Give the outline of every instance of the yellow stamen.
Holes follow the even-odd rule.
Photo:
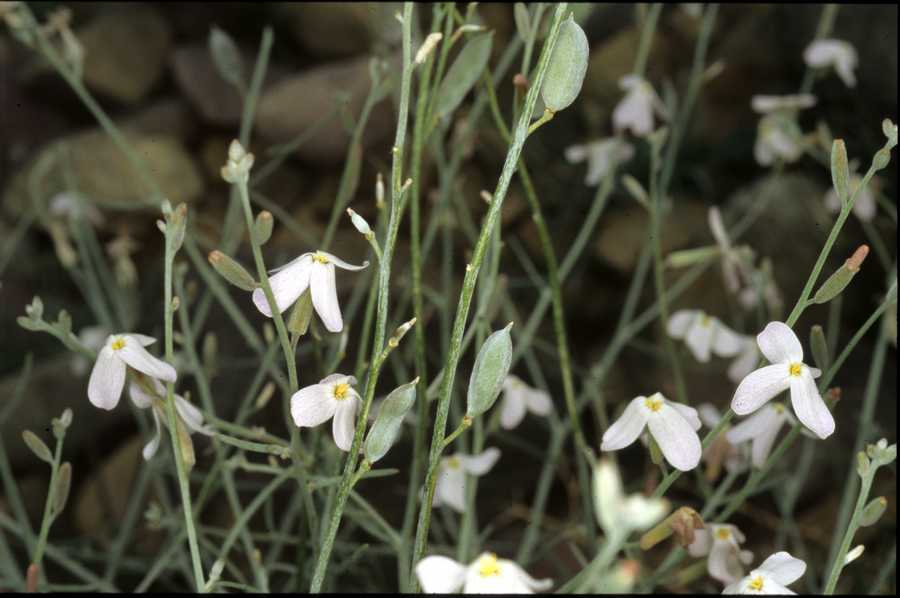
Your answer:
[[[460,462],[458,458],[454,456],[446,458],[446,466],[452,469],[460,469]]]
[[[482,577],[497,576],[501,573],[496,554],[492,553],[487,553],[479,559],[479,573]]]
[[[328,259],[325,255],[320,252],[317,252],[313,254],[312,259],[317,262],[322,264],[326,264],[330,262]]]
[[[700,316],[700,322],[701,326],[708,327],[711,325],[711,317],[704,313],[703,312]]]
[[[777,403],[773,405],[773,407],[776,411],[779,414],[783,413],[785,409],[784,405],[780,404],[781,403]]]
[[[658,412],[663,405],[663,401],[658,398],[651,398],[653,397],[645,399],[645,407],[649,409],[654,412]]]
[[[761,592],[763,588],[764,581],[762,577],[758,575],[749,582],[748,587],[749,590],[757,592]]]
[[[333,391],[333,395],[335,399],[340,400],[344,399],[350,387],[350,385],[346,383],[340,383],[335,386]]]
[[[791,376],[800,376],[802,369],[802,364],[796,362],[790,364],[789,372]]]
[[[730,529],[722,527],[717,529],[715,534],[718,540],[728,540],[731,535]]]
[[[111,345],[112,349],[117,351],[122,349],[125,345],[125,340],[122,338],[117,338]]]

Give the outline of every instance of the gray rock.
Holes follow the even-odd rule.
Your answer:
[[[215,68],[206,43],[199,43],[177,49],[172,56],[172,68],[178,85],[193,107],[205,121],[218,125],[230,126],[239,123],[242,109],[242,101],[235,87],[223,80]],[[249,73],[253,63],[247,59],[243,60],[245,74]]]
[[[276,5],[276,15],[286,26],[297,41],[314,56],[328,58],[351,56],[365,51],[369,48],[374,36],[370,24],[370,12],[369,3],[355,2],[340,3],[326,2],[309,2],[305,3],[287,3]]]

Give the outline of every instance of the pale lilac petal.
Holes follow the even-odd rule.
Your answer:
[[[278,311],[283,312],[296,302],[310,284],[310,274],[313,263],[312,254],[304,254],[277,270],[277,273],[269,278],[269,282]],[[272,313],[263,289],[259,287],[253,291],[252,296],[253,301],[259,311],[268,317],[272,317]]]
[[[91,403],[95,406],[102,409],[111,410],[118,404],[124,385],[126,374],[126,367],[114,350],[107,345],[99,353],[91,373],[88,388],[88,396]]]
[[[334,265],[315,263],[312,269],[310,279],[313,307],[329,332],[341,332],[343,323],[337,296]]]
[[[118,350],[119,357],[130,367],[151,377],[168,382],[174,382],[177,377],[174,367],[162,360],[153,356],[142,346],[130,337],[126,336],[124,346]]]
[[[788,364],[779,363],[761,368],[751,373],[743,379],[736,390],[731,403],[732,410],[739,415],[745,415],[751,413],[776,396],[790,387],[790,377]]]
[[[803,358],[803,352],[801,344],[795,333],[784,323],[775,321],[769,323],[757,337],[757,343],[762,353],[771,363],[802,362]]]
[[[788,585],[802,577],[806,570],[806,566],[805,562],[792,556],[784,551],[773,554],[762,563],[758,569],[766,573],[776,582],[783,585]]]
[[[328,385],[317,384],[306,387],[296,392],[291,398],[291,413],[295,424],[299,427],[313,427],[322,424],[334,415],[337,408],[337,401],[333,395],[332,387]]]
[[[720,320],[715,320],[714,331],[712,343],[712,351],[717,355],[721,357],[731,357],[737,355],[745,345],[745,337],[738,334],[726,326]]]
[[[758,468],[762,468],[768,457],[781,426],[780,422],[776,420],[771,427],[765,429],[753,439],[751,450],[751,462],[754,467]]]
[[[647,397],[639,396],[630,402],[620,417],[607,429],[602,438],[601,451],[609,451],[622,449],[632,444],[638,437],[644,429],[647,422],[647,416],[643,404]]]
[[[835,431],[835,422],[832,415],[828,409],[819,393],[812,375],[807,367],[802,366],[800,376],[790,376],[791,401],[794,412],[801,423],[822,439],[827,438]]]
[[[588,157],[587,147],[584,145],[573,145],[565,148],[564,153],[565,160],[571,163],[578,163],[583,161]]]
[[[533,389],[529,388],[525,394],[524,400],[529,410],[536,415],[544,417],[550,414],[553,409],[553,404],[549,394],[539,389]]]
[[[826,209],[830,212],[835,213],[839,212],[842,206],[841,200],[838,196],[836,191],[832,188],[830,188],[823,197]]]
[[[670,316],[667,323],[667,332],[672,338],[679,339],[684,338],[693,323],[698,316],[698,310],[679,310]]]
[[[141,346],[145,347],[153,344],[158,341],[156,338],[141,334],[133,333],[123,333],[122,336],[127,336],[132,338],[136,340]]]
[[[455,593],[461,588],[465,580],[466,567],[450,558],[442,556],[429,556],[424,558],[416,565],[415,570],[421,588],[424,593]]]
[[[495,447],[490,447],[478,455],[458,455],[461,466],[467,473],[478,476],[486,474],[495,464],[500,457],[501,453],[499,449]]]
[[[711,549],[707,563],[709,576],[725,584],[733,583],[741,578],[743,571],[738,561],[736,548],[732,545],[720,542],[716,542]]]
[[[503,429],[509,430],[513,429],[519,425],[524,417],[527,409],[521,390],[516,390],[508,389],[504,391],[501,403],[500,424]]]
[[[702,446],[699,438],[692,426],[678,411],[666,403],[658,411],[649,413],[647,424],[652,435],[666,459],[672,466],[681,471],[688,471],[698,466],[702,453]]]
[[[345,383],[352,387],[357,385],[356,377],[338,373],[334,373],[320,380],[319,384],[328,384],[335,385]]]

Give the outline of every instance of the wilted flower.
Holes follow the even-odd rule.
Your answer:
[[[426,556],[416,565],[415,572],[424,593],[452,593],[461,590],[466,594],[492,594],[496,593],[519,594],[528,594],[549,589],[553,583],[551,579],[536,580],[527,574],[521,567],[511,560],[499,559],[495,553],[484,552],[474,562],[467,566],[447,557],[441,556]]]
[[[793,595],[796,593],[785,587],[802,577],[806,569],[805,562],[792,556],[784,550],[772,555],[765,560],[760,567],[751,571],[749,575],[725,588],[722,594],[786,594]]]
[[[667,331],[670,336],[676,339],[684,339],[685,343],[699,362],[709,362],[711,352],[722,357],[731,357],[739,353],[743,345],[743,337],[726,326],[716,317],[710,316],[701,310],[678,310],[668,320]]]
[[[862,182],[862,177],[855,173],[850,176],[849,183],[850,191],[851,195],[857,193],[852,209],[853,214],[860,220],[864,222],[870,222],[876,214],[877,205],[873,189],[877,186],[876,177],[871,178],[868,185],[857,192]],[[840,211],[842,207],[842,203],[835,190],[832,186],[826,193],[824,197],[825,206],[831,212],[835,213]]]
[[[103,409],[111,410],[118,404],[124,385],[128,366],[151,377],[168,382],[174,382],[177,376],[174,368],[169,364],[151,355],[144,347],[154,343],[156,339],[143,335],[131,333],[122,333],[108,336],[103,347],[99,352],[90,376],[88,388],[88,396],[92,404]]]
[[[826,438],[834,432],[835,421],[819,393],[814,379],[822,374],[817,368],[811,368],[802,362],[803,350],[799,340],[790,327],[781,322],[770,322],[757,337],[757,342],[762,353],[773,364],[756,370],[744,378],[739,385],[732,400],[731,407],[737,415],[745,415],[754,412],[767,402],[785,390],[790,389],[791,401],[796,416],[804,425],[821,438]]]
[[[632,145],[615,137],[602,139],[582,145],[574,145],[566,148],[564,154],[567,161],[571,163],[578,163],[587,160],[588,164],[584,181],[587,186],[596,186],[611,169],[631,159],[635,153]]]
[[[478,455],[466,455],[458,453],[441,458],[438,469],[433,501],[433,506],[446,504],[460,513],[465,512],[466,474],[481,476],[487,473],[494,465],[500,456],[500,450],[492,446]]]
[[[333,417],[333,436],[336,444],[342,451],[349,451],[355,434],[356,415],[361,403],[359,395],[353,387],[357,382],[355,377],[341,374],[331,374],[318,383],[298,390],[291,398],[291,413],[295,424],[299,427],[315,427]]]
[[[519,378],[510,374],[503,381],[503,395],[500,416],[500,423],[503,428],[509,430],[519,425],[525,415],[526,411],[530,411],[535,414],[544,417],[550,414],[553,408],[553,403],[548,394],[542,390],[529,387]]]
[[[744,573],[743,565],[749,565],[753,557],[753,552],[741,550],[739,545],[745,542],[745,536],[736,526],[729,524],[708,524],[706,528],[694,532],[695,539],[687,548],[689,554],[696,558],[708,556],[707,562],[708,572],[711,577],[727,585],[733,583],[742,577]]]
[[[274,275],[269,280],[278,311],[283,312],[295,302],[309,288],[313,306],[327,329],[331,332],[342,332],[343,322],[337,295],[335,276],[335,266],[346,270],[359,271],[370,265],[366,261],[359,267],[343,261],[331,254],[321,251],[302,254],[287,264],[271,271]],[[253,291],[252,298],[258,310],[268,317],[273,317],[263,288],[258,288]]]
[[[701,443],[696,431],[702,426],[696,410],[691,407],[667,400],[661,393],[656,393],[649,397],[639,396],[630,402],[619,419],[610,426],[603,435],[601,447],[602,451],[619,450],[632,444],[647,427],[668,462],[678,470],[687,471],[697,467],[702,453]]]
[[[759,468],[764,464],[770,452],[778,433],[785,423],[793,425],[795,420],[782,403],[768,403],[761,408],[752,415],[726,432],[726,437],[730,443],[735,445],[746,442],[752,442],[751,456],[753,466]]]
[[[752,260],[752,253],[749,248],[743,247],[739,249],[732,246],[730,238],[725,227],[718,207],[714,206],[708,210],[708,224],[719,248],[721,259],[722,273],[726,288],[732,294],[738,293],[750,274],[748,270],[747,263]]]
[[[150,394],[140,385],[134,382],[129,384],[129,394],[132,401],[138,408],[144,409],[151,408],[155,426],[155,437],[143,448],[142,455],[145,460],[151,459],[158,449],[161,438],[161,432],[160,421],[168,427],[168,420],[164,410],[165,406],[164,399],[166,395],[166,389],[156,378],[150,378],[156,394]],[[200,410],[180,395],[174,394],[176,413],[184,423],[190,433],[196,432],[211,437],[214,433],[212,429],[203,425],[203,416]]]
[[[833,68],[847,87],[855,87],[856,83],[855,70],[858,64],[858,57],[856,49],[846,41],[834,39],[820,39],[812,42],[805,50],[803,55],[805,63],[811,68]]]
[[[654,111],[662,118],[667,118],[667,111],[662,101],[653,88],[646,80],[639,76],[631,74],[621,78],[619,82],[620,88],[627,93],[616,107],[612,116],[614,130],[619,131],[629,129],[637,136],[646,136],[654,131]]]

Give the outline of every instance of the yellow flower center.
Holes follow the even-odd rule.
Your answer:
[[[757,592],[761,592],[763,588],[764,581],[762,577],[758,575],[749,582],[748,587],[749,590]]]
[[[704,313],[701,313],[700,318],[700,322],[701,326],[708,327],[711,325],[711,317]]]
[[[453,469],[460,469],[460,462],[458,458],[454,456],[447,458],[445,462],[447,467]]]
[[[790,364],[789,372],[791,376],[795,377],[800,376],[802,369],[802,364],[796,362]]]
[[[717,539],[725,541],[729,539],[731,535],[730,529],[722,527],[724,528],[718,528],[715,533]]]
[[[117,351],[122,349],[125,345],[125,340],[122,338],[117,338],[111,345],[112,349]]]
[[[501,573],[496,554],[492,553],[487,553],[479,559],[478,568],[479,574],[483,577],[497,576]]]
[[[779,414],[783,413],[785,409],[784,405],[780,404],[781,403],[777,403],[773,405],[773,407],[776,411]]]
[[[658,412],[663,406],[663,401],[659,398],[654,398],[652,397],[645,400],[645,407],[649,409],[654,412]]]
[[[320,252],[315,252],[312,257],[313,260],[317,262],[322,264],[326,264],[330,262],[329,261],[328,259],[325,255]]]
[[[340,383],[335,386],[333,392],[334,398],[338,400],[344,399],[350,387],[350,385],[346,383]]]

